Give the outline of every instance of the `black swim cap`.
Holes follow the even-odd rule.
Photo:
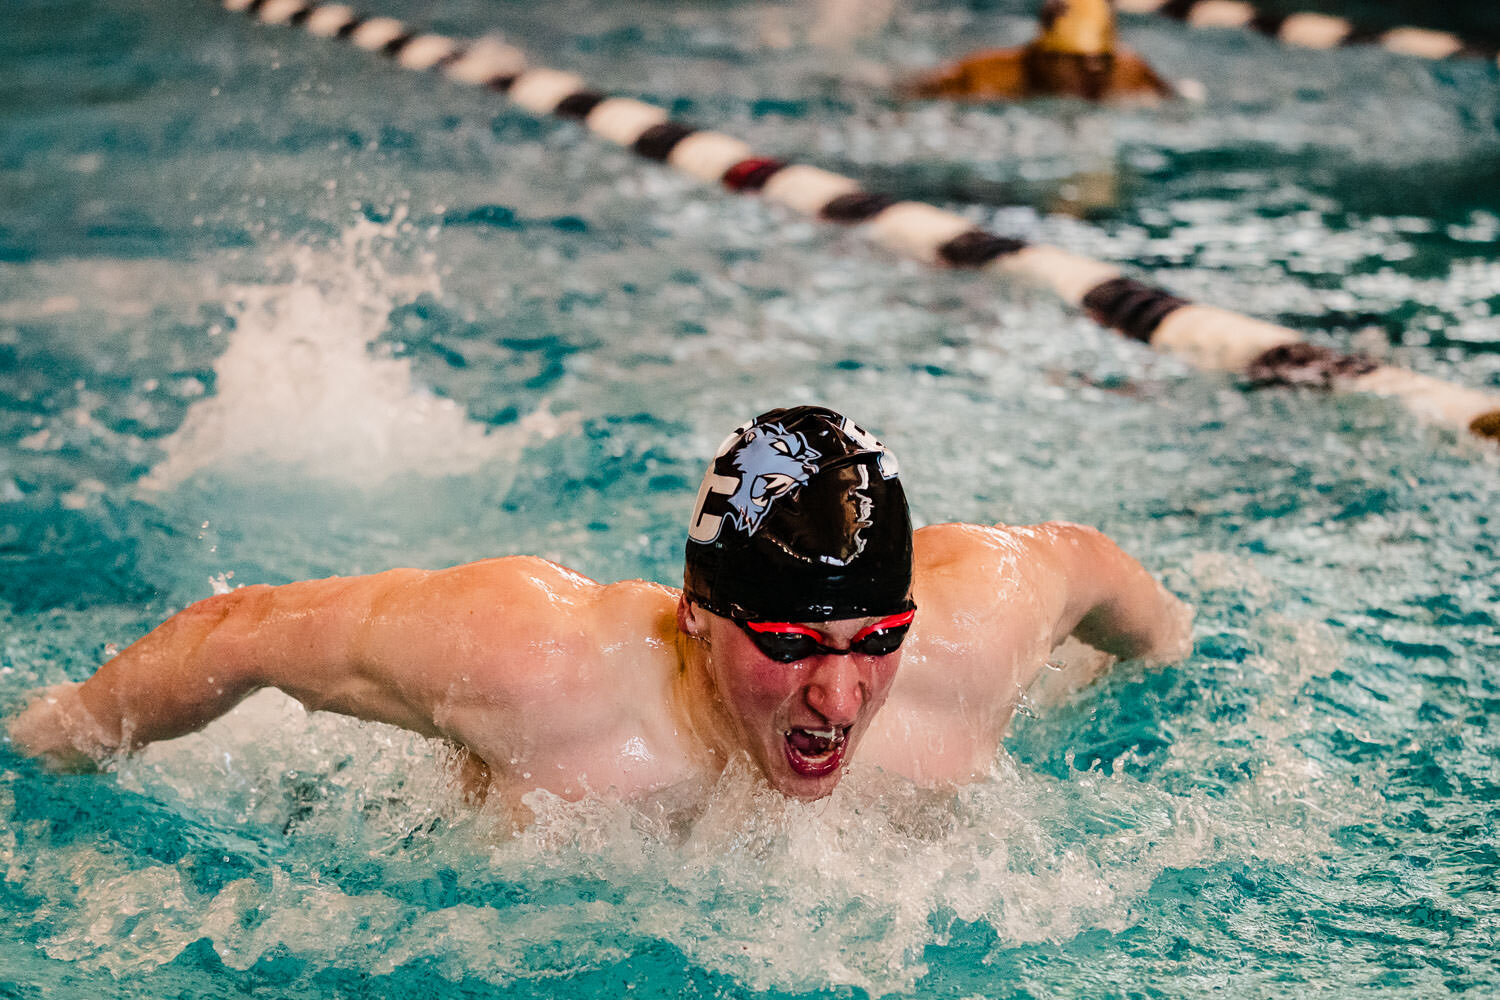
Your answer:
[[[878,440],[840,414],[819,406],[773,410],[736,429],[720,447],[700,487],[686,547],[684,590],[687,598],[716,614],[748,621],[826,621],[897,614],[912,609],[912,527],[895,457]]]

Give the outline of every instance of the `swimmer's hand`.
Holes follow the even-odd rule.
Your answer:
[[[77,692],[78,684],[66,683],[42,690],[7,726],[9,741],[18,754],[37,759],[49,770],[60,773],[86,773],[98,770],[100,761],[106,756],[106,749],[93,732],[98,726],[83,706]]]

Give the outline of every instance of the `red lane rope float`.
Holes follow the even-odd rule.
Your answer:
[[[299,26],[320,37],[347,39],[360,48],[386,56],[407,69],[439,71],[451,79],[500,91],[529,112],[577,119],[597,135],[699,179],[738,192],[753,192],[808,216],[863,228],[874,241],[912,258],[939,266],[992,271],[1042,284],[1106,328],[1160,350],[1177,354],[1203,370],[1240,373],[1256,384],[1300,385],[1394,397],[1420,418],[1500,442],[1500,395],[1460,386],[1361,357],[1306,343],[1296,331],[1215,307],[1197,304],[1125,275],[1119,268],[1056,248],[989,233],[958,214],[920,202],[898,200],[863,190],[855,180],[814,167],[756,155],[742,139],[670,121],[665,110],[631,98],[609,96],[590,90],[576,74],[530,65],[521,51],[492,37],[469,42],[416,32],[390,17],[363,17],[347,5],[306,0],[222,0],[226,9],[251,14],[263,23]]]
[[[1164,15],[1200,28],[1240,28],[1253,30],[1293,46],[1320,49],[1359,45],[1373,45],[1398,54],[1430,59],[1481,58],[1500,63],[1500,45],[1468,42],[1449,32],[1417,27],[1400,27],[1368,32],[1342,17],[1312,12],[1285,14],[1263,12],[1243,0],[1117,0],[1117,10],[1127,13]]]

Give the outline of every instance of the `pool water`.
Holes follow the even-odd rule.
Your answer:
[[[571,803],[534,795],[535,824],[518,834],[458,802],[443,753],[425,740],[259,695],[198,735],[154,747],[98,776],[50,776],[0,744],[0,989],[3,997],[908,997],[1493,996],[1500,988],[1500,640],[1496,628],[1500,453],[1372,397],[1254,389],[1111,335],[1039,291],[898,259],[865,239],[696,182],[480,90],[400,69],[351,47],[181,0],[10,0],[0,59],[0,712],[15,711],[34,687],[78,679],[172,611],[228,586],[537,552],[600,579],[679,580],[682,530],[705,458],[735,421],[771,406],[817,400],[849,411],[898,451],[919,522],[1069,519],[1102,526],[1197,608],[1194,655],[1167,669],[1128,664],[1071,700],[1020,717],[989,779],[953,794],[925,791],[856,765],[833,797],[811,805],[780,800],[733,766],[704,805]],[[1468,386],[1500,391],[1500,74],[1492,63],[1416,61],[1365,48],[1312,53],[1156,18],[1125,19],[1127,40],[1169,76],[1201,82],[1204,101],[1149,109],[900,105],[890,84],[949,55],[1030,35],[1030,2],[866,4],[852,21],[837,4],[392,1],[380,10],[464,38],[498,30],[541,63],[881,191],[960,210],[982,227],[1106,260],[1187,297],[1295,327],[1314,342],[1369,354]]]

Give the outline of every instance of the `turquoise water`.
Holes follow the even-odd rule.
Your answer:
[[[941,796],[856,768],[833,798],[811,806],[777,800],[732,770],[700,811],[534,800],[538,823],[515,838],[456,802],[441,754],[423,740],[258,696],[212,727],[88,777],[53,777],[0,748],[0,997],[865,997],[1493,996],[1499,990],[1500,642],[1495,628],[1498,455],[1374,398],[1249,389],[1105,333],[1040,293],[898,260],[864,240],[701,185],[489,96],[297,32],[260,27],[205,3],[12,0],[0,47],[0,711],[14,711],[33,687],[78,678],[171,611],[226,586],[535,551],[601,578],[677,579],[682,527],[704,460],[734,420],[773,405],[815,399],[849,410],[899,451],[919,521],[1072,519],[1103,526],[1198,608],[1194,656],[1166,670],[1127,665],[1073,700],[1020,719],[989,781]],[[1166,73],[1204,83],[1204,104],[1115,113],[1047,102],[1018,108],[904,107],[886,96],[895,71],[1029,32],[1028,3],[865,5],[862,24],[840,30],[809,5],[391,2],[388,12],[462,36],[497,28],[539,60],[782,154],[963,211],[981,225],[1123,264],[1171,289],[1470,386],[1500,389],[1500,72],[1480,63],[1429,64],[1370,51],[1288,52],[1259,37],[1131,19],[1128,37]]]

